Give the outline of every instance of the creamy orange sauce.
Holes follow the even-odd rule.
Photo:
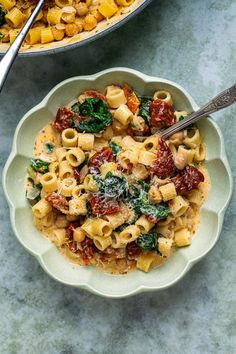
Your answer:
[[[56,160],[56,158],[55,149],[61,146],[61,141],[60,134],[54,129],[53,128],[51,124],[49,124],[43,128],[39,133],[37,136],[34,147],[34,157],[48,162],[52,162]],[[47,148],[47,144],[51,144],[53,147],[53,151],[49,152]]]

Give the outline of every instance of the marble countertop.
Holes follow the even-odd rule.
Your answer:
[[[118,354],[122,353],[195,354],[232,354],[236,353],[236,201],[234,194],[227,212],[220,239],[208,256],[199,263],[175,286],[162,292],[140,294],[127,299],[115,300],[101,298],[81,290],[64,286],[49,277],[34,258],[23,249],[13,234],[3,193],[0,188],[0,300],[0,353],[58,354],[91,353]],[[154,0],[151,5],[135,18],[118,30],[84,47],[50,56],[17,59],[0,98],[0,165],[2,169],[10,151],[15,128],[22,115],[39,102],[54,85],[64,79],[75,75],[88,74],[113,66],[125,66],[178,82],[188,90],[200,105],[235,82],[236,56],[236,3],[232,0],[217,1],[213,0],[182,0],[166,1]],[[225,137],[227,153],[234,176],[236,172],[236,105],[214,115]]]

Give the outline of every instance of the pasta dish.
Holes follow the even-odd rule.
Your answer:
[[[27,172],[26,187],[26,196],[32,206],[32,211],[36,227],[55,244],[62,254],[79,265],[93,265],[111,273],[123,274],[136,268],[146,272],[166,261],[176,248],[190,245],[200,219],[200,208],[210,188],[210,180],[204,164],[207,149],[197,126],[193,125],[164,141],[155,134],[159,129],[168,127],[185,118],[188,112],[175,110],[173,100],[169,92],[162,90],[155,91],[151,97],[144,97],[135,92],[127,83],[123,85],[110,85],[101,92],[93,89],[81,93],[77,99],[58,109],[55,119],[40,132],[35,141],[34,154]]]
[[[133,4],[135,0],[50,0],[46,0],[42,9],[38,15],[34,24],[27,35],[26,42],[27,45],[45,44],[55,41],[60,41],[65,38],[73,37],[85,31],[91,31],[96,28],[99,22],[106,20],[109,22],[109,19],[122,13]],[[24,24],[30,16],[38,0],[0,0],[0,41],[3,43],[12,43],[15,39]]]

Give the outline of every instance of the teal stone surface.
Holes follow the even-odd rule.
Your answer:
[[[19,244],[11,228],[8,208],[1,187],[0,194],[0,354],[88,354],[144,354],[236,354],[236,199],[234,193],[226,214],[221,236],[213,250],[176,285],[164,291],[140,294],[126,299],[116,300],[101,298],[82,290],[65,286],[50,278],[32,256]],[[164,1],[154,0],[143,12],[122,27],[95,42],[83,47],[55,55],[17,59],[0,96],[0,165],[1,171],[11,150],[12,138],[17,124],[21,117],[47,94],[49,90],[62,80],[75,75],[91,74],[106,68],[117,66],[131,67],[147,74],[172,80],[182,85],[195,99],[199,105],[204,104],[215,95],[236,82],[236,2],[232,0],[217,1],[211,0],[182,0]],[[236,171],[236,104],[214,115],[224,135],[228,157],[235,179]]]

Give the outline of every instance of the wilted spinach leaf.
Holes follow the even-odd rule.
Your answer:
[[[162,235],[155,232],[156,231],[152,231],[146,234],[141,234],[136,240],[137,245],[143,250],[145,251],[149,251],[157,249],[158,239]]]
[[[151,99],[143,97],[142,99],[141,97],[141,104],[139,110],[139,116],[143,117],[146,123],[149,124],[150,120],[150,105],[152,101]]]
[[[31,159],[30,167],[35,171],[43,174],[48,172],[49,170],[49,163],[44,161],[40,159]]]
[[[86,117],[84,120],[80,121],[76,124],[76,130],[83,131],[89,133],[98,133],[102,131],[109,125],[112,123],[112,115],[109,110],[108,104],[100,98],[87,98],[79,107],[79,115]]]

